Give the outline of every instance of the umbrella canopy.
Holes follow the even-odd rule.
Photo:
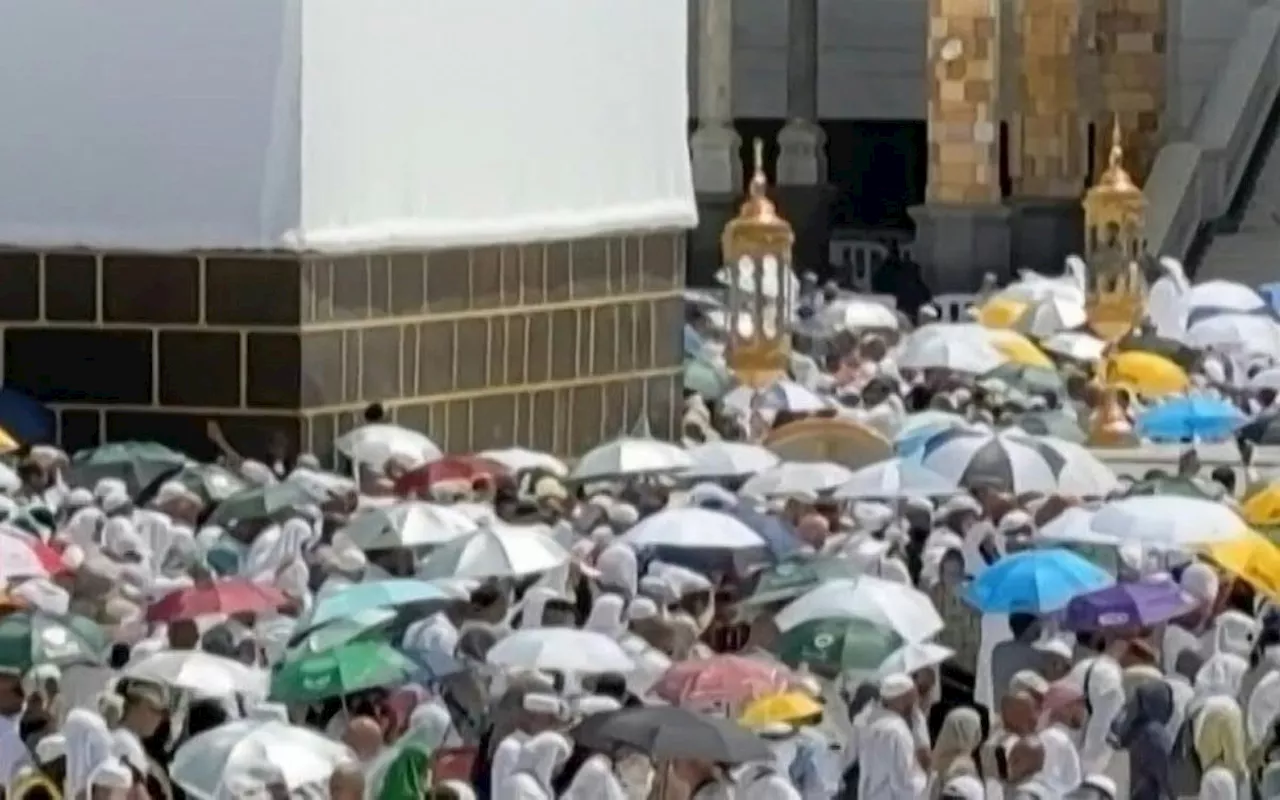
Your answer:
[[[306,619],[306,625],[313,627],[338,619],[349,618],[367,610],[393,608],[421,604],[437,604],[442,606],[453,601],[454,597],[441,587],[421,580],[409,579],[389,579],[379,581],[363,582],[344,587],[330,594],[321,594]]]
[[[1030,434],[1038,436],[1051,436],[1082,445],[1087,439],[1087,435],[1074,417],[1061,411],[1046,411],[1025,412],[1014,418],[1014,426]]]
[[[296,657],[317,653],[338,647],[366,636],[372,636],[397,618],[398,612],[390,608],[367,608],[346,617],[334,618],[319,624],[296,625],[288,637],[290,655]]]
[[[1280,355],[1280,325],[1269,315],[1231,313],[1212,316],[1191,324],[1186,334],[1186,342],[1193,347],[1231,353],[1276,356]]]
[[[362,426],[352,430],[337,439],[335,445],[339,452],[357,462],[379,470],[392,458],[402,458],[415,466],[442,458],[442,451],[433,441],[421,433],[392,424],[375,423]]]
[[[372,551],[408,547],[437,546],[476,531],[479,527],[471,518],[448,506],[416,501],[408,501],[386,508],[370,508],[356,514],[342,530],[353,544],[365,551]]]
[[[1274,601],[1280,601],[1280,549],[1272,542],[1257,533],[1231,541],[1219,542],[1204,548],[1209,557],[1226,571],[1243,580]]]
[[[1208,491],[1190,479],[1170,476],[1150,478],[1136,483],[1129,487],[1125,494],[1129,496],[1146,496],[1169,495],[1207,500],[1215,499]]]
[[[807,693],[796,691],[790,691],[771,695],[757,699],[748,705],[739,718],[739,723],[749,728],[757,728],[779,723],[790,724],[801,723],[819,716],[824,712],[823,706]]]
[[[340,765],[352,762],[356,757],[346,746],[333,741],[310,729],[280,722],[244,719],[231,721],[199,734],[186,742],[175,752],[168,771],[171,779],[195,800],[220,800],[227,797],[247,797],[259,791],[265,797],[269,786],[278,785],[291,792],[310,785],[326,785],[332,774]]]
[[[914,461],[894,458],[861,468],[855,472],[835,490],[835,498],[844,500],[947,496],[956,493],[956,487],[949,480]]]
[[[477,453],[479,457],[501,464],[514,474],[532,470],[543,470],[562,479],[569,474],[568,468],[562,460],[551,454],[526,448],[512,447],[512,448],[487,450]]]
[[[238,694],[261,698],[266,694],[267,682],[265,673],[247,666],[235,660],[200,651],[180,651],[168,650],[156,653],[126,667],[122,673],[124,677],[158,684],[208,698],[229,698]]]
[[[860,619],[898,634],[904,641],[917,642],[928,640],[942,630],[943,622],[930,598],[913,587],[871,576],[864,576],[853,580],[835,580],[826,582],[802,596],[783,609],[774,619],[778,629],[783,632],[810,621],[831,618],[845,618]]]
[[[252,487],[232,495],[217,506],[209,517],[207,524],[227,527],[237,522],[273,519],[283,513],[291,512],[310,505],[318,505],[328,500],[327,494],[311,483],[285,481],[264,486]]]
[[[1079,443],[1052,436],[1040,436],[1035,438],[1039,445],[1048,448],[1059,455],[1064,460],[1057,474],[1059,492],[1076,497],[1102,497],[1119,488],[1119,480],[1113,469],[1095,455],[1093,451]]]
[[[770,751],[764,740],[747,731],[733,721],[676,707],[631,708],[589,716],[570,732],[574,740],[594,748],[618,749],[624,747],[646,754],[653,760],[692,759],[723,764],[739,764],[770,759]]]
[[[500,463],[480,456],[468,455],[448,455],[408,471],[395,481],[395,493],[403,497],[415,495],[422,497],[428,497],[432,486],[442,483],[464,483],[469,486],[477,480],[493,480],[509,474],[507,467]]]
[[[0,535],[0,580],[8,581],[46,577],[56,571],[50,569],[51,564],[46,563],[46,558],[41,558],[41,553],[49,549],[42,545],[42,550],[37,550],[38,540],[29,539],[24,533],[17,531],[10,532],[6,529]]]
[[[978,375],[989,372],[1009,360],[988,340],[980,339],[971,335],[956,335],[957,326],[939,323],[927,326],[908,336],[901,346],[897,361],[900,368],[920,370],[939,369]]]
[[[1015,494],[1030,492],[1055,492],[1058,488],[1058,476],[1067,461],[1057,451],[1028,435],[1007,431],[994,432],[971,428],[954,428],[931,436],[915,456],[923,466],[944,477],[955,486],[973,489],[984,487]]]
[[[1120,628],[1153,627],[1193,611],[1198,604],[1196,598],[1171,581],[1152,581],[1148,582],[1126,582],[1071,598],[1065,609],[1063,623],[1065,629],[1077,631],[1091,631]]]
[[[99,664],[106,650],[107,640],[100,626],[87,618],[71,615],[53,615],[34,610],[19,610],[0,618],[0,668],[24,674],[32,667],[39,664],[53,664],[59,666],[75,664]]]
[[[57,422],[54,411],[35,398],[13,387],[0,387],[0,427],[14,443],[34,444],[55,441],[57,433]]]
[[[1242,508],[1242,516],[1249,525],[1260,528],[1273,528],[1280,525],[1280,484],[1273,483],[1249,495]]]
[[[786,665],[799,668],[802,664],[819,674],[832,677],[848,671],[874,671],[891,654],[901,647],[904,642],[901,636],[893,631],[858,618],[827,618],[807,621],[781,633],[772,650]]]
[[[971,583],[967,592],[968,601],[984,613],[1006,613],[1023,612],[1036,614],[1056,611],[1064,607],[1073,597],[1109,586],[1114,582],[1108,573],[1076,554],[1064,549],[1056,548],[1020,552],[1006,556],[990,566]]]
[[[277,588],[256,583],[248,580],[232,578],[209,581],[171,591],[147,608],[147,619],[151,622],[170,622],[213,614],[261,613],[280,608],[288,602],[288,598]]]
[[[907,643],[886,658],[881,664],[876,673],[877,678],[895,674],[912,674],[920,670],[937,666],[949,660],[955,653],[952,649],[932,642],[922,642],[918,643]]]
[[[303,655],[293,659],[286,659],[276,667],[271,679],[270,698],[276,701],[291,704],[305,704],[373,688],[391,688],[407,682],[419,669],[414,662],[399,651],[384,642],[357,640],[321,653]]]
[[[1087,332],[1062,332],[1053,335],[1041,341],[1041,347],[1044,351],[1076,361],[1091,363],[1101,359],[1107,347],[1107,343]]]
[[[589,451],[579,459],[570,476],[573,480],[584,481],[631,476],[677,473],[689,468],[693,464],[686,451],[674,445],[646,436],[626,436],[608,442]]]
[[[1144,411],[1137,419],[1136,431],[1140,436],[1160,442],[1209,441],[1222,441],[1230,438],[1235,431],[1247,422],[1245,414],[1233,404],[1223,399],[1199,395],[1190,395],[1169,399]]]
[[[1191,286],[1183,297],[1189,316],[1193,314],[1238,312],[1244,313],[1262,310],[1267,307],[1266,302],[1255,289],[1237,282],[1218,279],[1205,281]]]
[[[68,481],[72,485],[92,488],[99,480],[110,478],[122,480],[128,488],[131,496],[137,497],[144,489],[178,471],[188,462],[186,456],[156,442],[119,442],[77,452],[71,459]]]
[[[688,451],[692,466],[681,474],[681,479],[694,480],[716,478],[730,478],[751,475],[771,469],[780,463],[779,457],[765,447],[754,443],[722,441],[715,441],[696,446]]]
[[[894,451],[900,455],[913,455],[933,436],[946,430],[959,427],[972,427],[968,420],[956,413],[933,410],[927,410],[907,416],[895,435],[894,442]]]
[[[818,461],[814,462],[783,462],[772,468],[759,473],[746,481],[740,489],[741,494],[748,497],[769,498],[808,493],[821,494],[831,491],[849,480],[853,474],[848,468],[836,463]]]
[[[743,562],[770,560],[770,550],[764,539],[746,523],[726,513],[696,507],[667,508],[647,517],[625,532],[619,540],[636,550],[674,563],[697,568],[712,565],[739,565]]]
[[[682,378],[683,387],[710,402],[718,401],[732,389],[734,384],[733,378],[726,369],[701,357],[686,358],[683,365]]]
[[[1083,305],[1073,300],[1059,295],[1042,299],[1026,310],[1016,321],[1012,327],[1021,333],[1042,338],[1061,332],[1078,328],[1086,324],[1087,318]]]
[[[1241,538],[1249,533],[1248,525],[1238,514],[1225,504],[1209,500],[1172,496],[1132,496],[1110,502],[1101,507],[1091,519],[1090,527],[1094,532],[1120,540],[1140,541],[1155,546],[1177,548]]]
[[[744,608],[756,608],[794,599],[829,580],[850,579],[857,577],[858,569],[849,559],[832,556],[802,554],[785,559],[759,573],[753,591],[741,604]]]
[[[636,666],[633,661],[615,639],[595,631],[561,627],[549,627],[519,630],[500,639],[486,654],[486,662],[510,670],[552,670],[563,673],[594,674],[609,672],[625,674]]]
[[[844,331],[870,329],[898,330],[899,324],[897,313],[883,304],[859,299],[855,297],[829,304],[818,314],[818,324],[835,331]]]
[[[428,580],[451,578],[480,579],[524,576],[548,571],[566,564],[570,559],[569,553],[539,526],[526,528],[487,521],[474,532],[448,542],[432,553],[419,568],[418,577]]]
[[[1033,304],[1027,299],[997,295],[990,298],[977,309],[978,321],[984,326],[995,329],[1011,328],[1031,309]]]
[[[787,669],[767,661],[732,655],[717,655],[708,658],[691,660],[672,665],[659,679],[652,689],[653,694],[669,703],[687,705],[700,708],[740,706],[757,698],[784,690],[790,682],[791,676]]]
[[[981,381],[994,380],[1002,382],[1012,389],[1028,394],[1066,396],[1066,388],[1061,375],[1052,367],[1007,363],[983,375]]]
[[[1280,413],[1268,412],[1263,412],[1238,430],[1238,439],[1260,445],[1269,445],[1280,444]]]
[[[1152,398],[1185,393],[1191,384],[1186,372],[1176,363],[1160,355],[1141,351],[1123,351],[1108,359],[1100,369],[1101,374],[1107,375],[1113,383],[1133,388],[1138,394]]]
[[[216,504],[250,488],[250,484],[237,474],[217,464],[196,464],[188,463],[177,472],[165,479],[176,481],[199,496],[206,505]]]
[[[804,386],[791,380],[781,380],[762,390],[757,390],[748,386],[740,386],[727,394],[722,401],[724,406],[745,416],[753,412],[760,411],[803,413],[814,413],[831,407],[831,402]]]

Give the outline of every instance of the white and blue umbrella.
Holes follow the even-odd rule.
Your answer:
[[[837,488],[834,495],[837,499],[846,500],[946,496],[956,493],[956,487],[949,480],[914,461],[895,458],[864,467],[854,472],[847,481]]]
[[[681,507],[663,510],[642,520],[622,535],[618,541],[631,547],[639,554],[701,571],[739,568],[749,564],[772,562],[774,558],[769,542],[747,523],[728,513],[695,507]]]
[[[1066,459],[1052,447],[1026,434],[1007,430],[997,432],[971,428],[954,428],[937,434],[924,443],[914,457],[920,464],[945,478],[954,486],[968,489],[987,488],[1015,494],[1030,492],[1051,493],[1059,488],[1058,478],[1067,463]]]

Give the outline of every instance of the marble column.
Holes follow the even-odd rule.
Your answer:
[[[928,177],[925,204],[910,210],[918,229],[913,253],[934,293],[976,291],[986,271],[1006,276],[1010,267],[1010,213],[1002,203],[999,170],[999,120],[997,112],[1000,41],[999,0],[929,0],[928,60]]]
[[[733,0],[696,0],[696,103],[697,127],[690,140],[693,179],[698,199],[700,215],[698,228],[690,238],[689,283],[693,285],[710,285],[715,271],[722,265],[719,238],[723,227],[733,215],[743,182],[740,148],[741,138],[734,129],[732,111],[733,47]]]
[[[1109,134],[1114,118],[1118,115],[1125,139],[1125,154],[1135,180],[1141,185],[1145,183],[1161,142],[1161,123],[1166,97],[1167,12],[1166,0],[1094,0],[1096,7],[1093,35],[1098,57],[1098,106],[1094,114],[1095,140],[1094,164],[1096,173],[1105,168],[1110,142]]]
[[[1009,136],[1011,173],[1013,180],[1013,260],[1016,266],[1053,274],[1062,270],[1065,257],[1080,250],[1083,239],[1083,214],[1080,203],[1088,173],[1088,93],[1083,83],[1085,45],[1082,28],[1082,0],[1015,0],[1013,7],[1016,30],[1018,66]]]
[[[825,275],[829,267],[829,210],[832,194],[828,179],[825,133],[818,123],[819,17],[818,0],[786,0],[788,7],[787,122],[779,133],[779,155],[777,165],[778,196],[783,212],[796,230],[795,260],[798,270],[810,270]]]

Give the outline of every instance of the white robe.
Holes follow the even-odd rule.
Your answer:
[[[561,800],[626,800],[627,795],[621,783],[608,762],[603,756],[593,756],[583,763],[565,793],[561,796]]]
[[[1239,792],[1239,787],[1231,771],[1219,765],[1206,771],[1201,780],[1199,795],[1199,800],[1238,800]]]
[[[1112,724],[1123,708],[1125,701],[1121,668],[1114,658],[1104,654],[1077,663],[1069,674],[1067,680],[1071,680],[1086,696],[1090,711],[1080,748],[1081,764],[1084,774],[1101,774],[1106,773],[1114,752],[1108,741]]]
[[[1044,750],[1044,765],[1035,779],[1053,798],[1063,797],[1080,786],[1084,777],[1080,755],[1071,733],[1062,724],[1053,724],[1038,734]]]
[[[858,791],[859,800],[915,800],[922,794],[927,782],[916,758],[916,740],[911,728],[901,715],[887,711],[878,715],[860,738],[859,749],[860,777]]]

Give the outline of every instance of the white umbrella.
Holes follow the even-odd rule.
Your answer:
[[[731,515],[697,507],[677,507],[660,511],[642,520],[623,534],[618,540],[638,551],[653,547],[701,549],[740,550],[765,549],[766,543],[751,527]]]
[[[1083,305],[1074,299],[1061,296],[1051,296],[1040,300],[1024,312],[1015,322],[1014,329],[1022,333],[1041,338],[1080,327],[1086,323],[1087,319]]]
[[[443,454],[439,447],[430,439],[421,433],[395,425],[376,423],[357,428],[338,438],[334,444],[340,452],[357,462],[379,469],[392,457],[408,459],[415,467],[439,459]]]
[[[0,528],[0,580],[8,581],[31,578],[41,578],[48,577],[48,571],[41,562],[34,548],[34,542],[27,541],[21,532]]]
[[[1276,390],[1280,390],[1280,367],[1271,367],[1262,370],[1253,375],[1248,381],[1248,387],[1256,391],[1267,388]]]
[[[839,331],[872,328],[898,330],[899,320],[897,314],[886,306],[879,303],[854,298],[849,300],[839,301],[824,308],[819,315],[819,325]]]
[[[567,476],[569,471],[564,462],[552,454],[524,448],[513,447],[512,448],[487,450],[477,453],[479,457],[489,459],[503,465],[515,473],[531,470],[544,470],[562,478]]]
[[[229,722],[195,736],[179,748],[174,755],[169,770],[170,778],[196,800],[225,800],[232,797],[246,797],[256,792],[264,792],[270,784],[281,784],[289,793],[307,785],[326,784],[336,768],[356,758],[346,746],[333,741],[310,729],[278,722],[247,719]]]
[[[675,445],[645,436],[638,437],[628,436],[616,439],[596,447],[582,456],[572,471],[571,478],[578,481],[605,479],[651,474],[676,473],[689,468],[692,462],[686,451]]]
[[[1055,334],[1041,341],[1040,345],[1043,350],[1078,361],[1095,362],[1101,359],[1107,346],[1105,342],[1089,333],[1077,331],[1068,331]]]
[[[957,488],[947,479],[915,462],[898,458],[894,458],[864,467],[854,472],[849,479],[837,488],[834,495],[837,499],[848,500],[888,498],[944,496],[954,494]]]
[[[1063,458],[1064,462],[1058,470],[1058,491],[1063,494],[1078,497],[1099,497],[1107,495],[1119,487],[1119,480],[1114,470],[1083,445],[1052,436],[1036,436],[1035,438],[1041,445],[1049,447]]]
[[[924,642],[943,630],[943,622],[930,598],[914,587],[870,576],[864,576],[854,579],[840,579],[828,581],[811,590],[781,610],[775,620],[778,629],[783,632],[809,621],[828,618],[849,618],[858,619],[893,630],[907,642]]]
[[[790,380],[781,380],[765,389],[758,391],[748,386],[738,386],[722,398],[723,405],[745,416],[754,411],[786,411],[796,413],[811,413],[821,411],[831,407],[831,403],[807,387]]]
[[[745,442],[715,441],[699,445],[687,451],[693,465],[680,476],[685,479],[699,479],[733,477],[748,475],[766,470],[777,465],[780,461],[778,456],[763,446]]]
[[[22,482],[14,469],[8,465],[0,463],[0,492],[9,493],[17,492],[22,487]]]
[[[1210,280],[1190,287],[1184,298],[1185,307],[1189,309],[1189,313],[1211,311],[1244,313],[1255,312],[1266,307],[1267,303],[1255,290],[1241,283],[1222,280]]]
[[[769,498],[811,493],[818,494],[830,491],[847,482],[854,474],[840,463],[820,462],[785,462],[751,477],[740,489],[741,494],[748,497]]]
[[[888,656],[877,671],[877,677],[884,677],[894,674],[912,674],[920,670],[934,667],[943,663],[952,657],[955,651],[950,648],[931,642],[909,642]]]
[[[402,547],[417,547],[443,544],[477,530],[477,524],[472,518],[450,506],[410,500],[387,508],[373,508],[358,512],[342,530],[352,544],[366,551],[384,550]]]
[[[181,651],[167,650],[156,653],[126,667],[122,672],[125,677],[159,684],[207,698],[224,698],[243,695],[261,698],[266,696],[267,679],[264,673],[231,659],[200,651]]]
[[[1189,328],[1186,335],[1186,343],[1193,347],[1204,349],[1212,348],[1225,352],[1229,352],[1280,356],[1280,324],[1270,317],[1250,314],[1228,313],[1212,316],[1194,323]]]
[[[1127,497],[1108,503],[1100,508],[1090,521],[1090,530],[1099,535],[1144,542],[1156,546],[1179,548],[1237,539],[1249,532],[1249,528],[1243,519],[1226,505],[1213,501],[1197,498],[1163,495]]]
[[[1080,506],[1073,506],[1066,509],[1060,514],[1044,525],[1037,531],[1036,536],[1049,541],[1074,542],[1085,544],[1109,546],[1118,546],[1123,543],[1123,538],[1097,532],[1092,528],[1092,520],[1098,511]]]
[[[935,434],[926,441],[918,457],[923,466],[939,474],[956,486],[970,488],[987,487],[1016,494],[1028,492],[1056,492],[1059,485],[1058,476],[1067,460],[1051,447],[1022,432],[1007,430],[995,432],[983,429],[958,427]]]
[[[418,577],[424,580],[453,578],[480,579],[523,576],[546,572],[568,563],[571,554],[545,533],[542,526],[526,528],[495,522],[482,525],[477,531],[447,543],[431,554],[419,568]]]
[[[1005,363],[1007,359],[996,349],[989,339],[982,338],[964,330],[964,326],[939,323],[927,326],[910,335],[903,344],[895,360],[900,368],[921,370],[926,369],[944,369],[962,373],[981,374],[988,372]]]
[[[567,673],[594,674],[610,672],[626,674],[636,665],[618,642],[601,632],[565,627],[551,627],[519,630],[502,638],[488,651],[486,662],[510,670],[552,670]]]

